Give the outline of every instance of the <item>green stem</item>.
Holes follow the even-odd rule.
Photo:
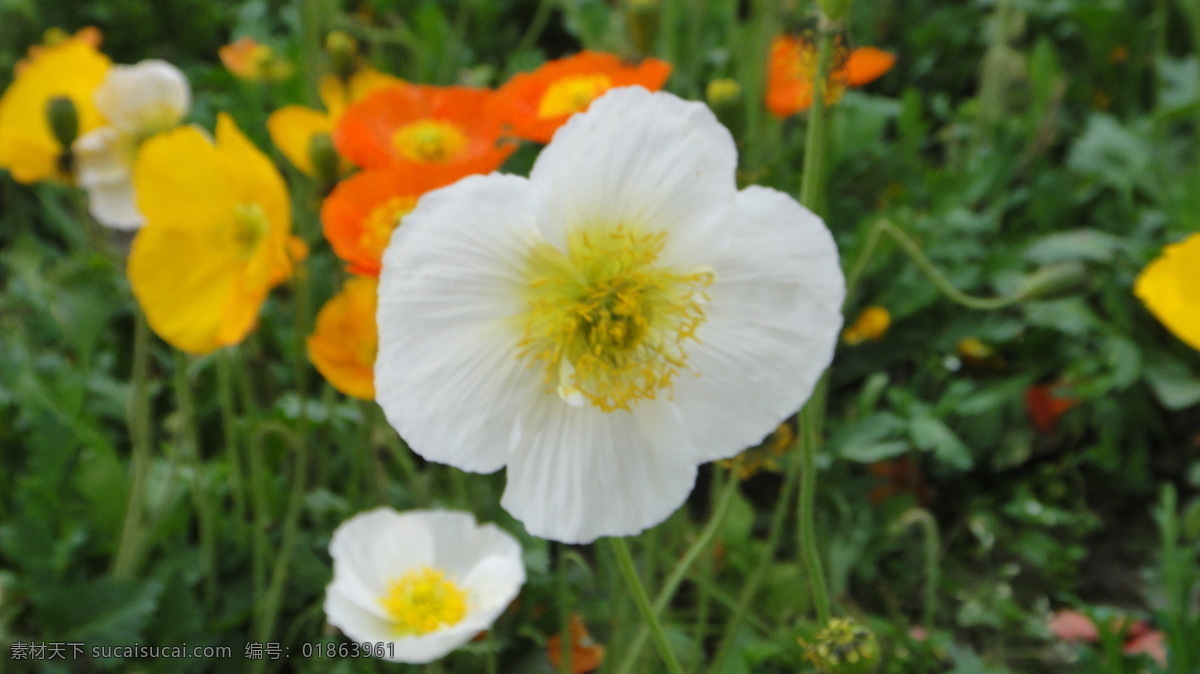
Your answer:
[[[670,602],[692,566],[706,550],[720,528],[738,489],[738,480],[729,474],[718,499],[710,520],[700,534],[671,571],[654,601],[653,610],[656,616],[661,614]],[[625,674],[633,671],[646,640],[651,635],[647,625],[641,625],[636,634],[621,665],[617,670],[618,674]]]
[[[236,369],[232,359],[237,346],[219,350],[216,356],[218,392],[219,405],[221,409],[222,425],[229,469],[229,486],[234,504],[236,529],[240,540],[246,526],[246,495],[247,489],[243,475],[239,435],[237,431],[238,412],[235,401],[234,380]]]
[[[133,473],[119,546],[111,567],[112,574],[118,578],[131,578],[136,574],[146,529],[143,519],[144,500],[146,495],[146,481],[150,470],[152,441],[150,423],[150,403],[148,391],[148,378],[152,347],[149,327],[143,313],[135,308],[135,329],[133,350],[130,397],[128,403],[128,421],[132,447],[131,465]]]
[[[193,474],[192,494],[194,506],[197,512],[198,528],[205,580],[205,597],[210,608],[217,597],[217,576],[215,516],[207,484],[206,472],[200,455],[194,408],[187,371],[189,363],[188,355],[176,349],[173,355],[174,372],[173,385],[177,403],[178,423],[178,435],[175,441],[182,447],[180,452],[191,465]]]
[[[717,653],[713,660],[715,664],[711,671],[724,671],[725,662],[732,652],[732,647],[736,633],[742,622],[748,619],[749,608],[769,570],[773,566],[775,554],[781,540],[787,515],[799,482],[799,461],[793,460],[788,462],[783,486],[772,514],[768,537],[758,564],[743,587],[734,607],[732,617],[727,621]]]
[[[800,431],[801,479],[799,505],[799,540],[802,559],[808,577],[812,599],[818,621],[822,626],[831,619],[830,602],[815,527],[816,473],[816,455],[819,444],[818,426],[820,418],[820,403],[814,395],[799,414]]]
[[[322,43],[321,36],[322,24],[321,0],[299,0],[299,14],[301,21],[301,55],[303,67],[303,76],[307,101],[311,105],[315,105],[319,102],[317,94],[320,80]]]
[[[642,617],[649,627],[656,646],[668,672],[672,674],[683,674],[683,670],[669,644],[645,590],[638,576],[632,557],[625,539],[620,537],[613,537],[608,539],[620,571]]]
[[[285,438],[293,452],[294,465],[291,483],[291,490],[284,518],[283,533],[263,603],[259,606],[260,612],[257,640],[264,642],[270,641],[278,616],[283,590],[285,586],[298,532],[299,517],[307,484],[308,462],[307,444],[301,438],[300,433],[279,432],[280,437]]]
[[[558,673],[563,674],[569,674],[573,673],[572,660],[573,651],[570,624],[572,601],[568,576],[567,544],[558,543],[555,571],[556,581],[556,601],[559,618],[559,658]]]
[[[829,597],[815,528],[816,476],[816,453],[819,445],[824,406],[824,387],[819,385],[798,416],[800,443],[801,480],[798,507],[798,531],[801,558],[808,578],[812,601],[819,623],[823,625],[831,618]],[[813,94],[805,145],[805,153],[800,196],[800,201],[816,214],[823,212],[824,168],[826,146],[826,113],[825,96],[827,75],[831,58],[834,26],[821,14],[818,29],[818,63],[812,86]]]
[[[533,16],[526,30],[519,40],[515,49],[511,53],[520,54],[531,49],[544,30],[556,2],[555,0],[540,0]]]

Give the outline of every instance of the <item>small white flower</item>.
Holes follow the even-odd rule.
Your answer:
[[[734,455],[759,441],[802,405],[831,359],[842,322],[844,283],[833,238],[821,220],[784,193],[760,187],[735,188],[736,150],[730,134],[703,105],[634,87],[611,90],[561,128],[537,160],[529,178],[497,174],[471,177],[424,196],[395,234],[384,256],[378,310],[377,398],[391,423],[421,456],[474,472],[509,468],[502,504],[535,535],[577,544],[608,535],[631,535],[662,521],[686,499],[694,484],[697,464]]]
[[[137,229],[145,223],[137,208],[131,172],[138,145],[150,136],[176,126],[188,112],[191,90],[183,73],[169,63],[159,60],[147,60],[132,66],[113,66],[94,94],[97,108],[108,124],[82,136],[73,144],[79,184],[88,191],[90,212],[101,224],[118,229]]]
[[[355,515],[336,529],[329,549],[334,562],[333,579],[326,592],[324,607],[328,622],[357,643],[391,643],[383,652],[388,659],[411,663],[425,663],[440,658],[489,627],[516,596],[525,579],[520,546],[513,536],[491,524],[479,526],[470,513],[440,510],[418,510],[401,513],[386,507]]]

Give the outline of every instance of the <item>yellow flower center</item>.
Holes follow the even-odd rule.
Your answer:
[[[403,217],[413,210],[416,204],[416,198],[408,196],[396,196],[372,210],[363,222],[363,229],[359,239],[360,245],[376,257],[380,257],[390,241],[391,234],[399,225]]]
[[[414,636],[426,634],[458,623],[465,617],[467,610],[467,593],[452,581],[447,579],[443,571],[427,567],[420,567],[404,574],[389,585],[386,595],[378,599],[392,620],[393,628],[397,636]]]
[[[449,122],[432,119],[426,119],[403,126],[394,133],[393,143],[403,156],[414,161],[427,162],[443,162],[453,159],[465,149],[468,139],[457,126]]]
[[[551,118],[569,115],[582,111],[596,98],[612,87],[612,81],[607,75],[601,74],[581,75],[562,78],[547,88],[541,99],[538,110],[538,118]]]
[[[713,281],[712,271],[701,269],[688,270],[655,265],[665,243],[665,233],[647,233],[635,227],[617,226],[576,229],[569,234],[565,253],[547,243],[536,244],[527,257],[527,297],[529,309],[522,317],[524,323],[519,356],[544,365],[548,390],[554,390],[571,405],[582,405],[585,399],[605,412],[630,408],[631,401],[655,398],[660,390],[671,387],[674,376],[687,369],[686,341],[695,339],[695,330],[706,320],[703,306],[708,298],[704,290]]]
[[[264,211],[258,203],[243,203],[234,206],[235,220],[233,230],[233,237],[236,245],[241,251],[244,258],[251,258],[257,249],[259,244],[270,230],[270,224]]]

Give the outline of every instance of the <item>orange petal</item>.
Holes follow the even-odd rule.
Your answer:
[[[852,50],[843,66],[837,71],[837,75],[843,78],[846,84],[850,86],[861,86],[877,79],[887,73],[894,65],[896,61],[895,55],[874,47],[863,47]]]
[[[321,212],[324,233],[337,255],[348,263],[348,270],[353,273],[374,276],[379,275],[381,255],[389,240],[391,231],[398,225],[398,219],[412,209],[422,194],[454,181],[407,163],[387,166],[363,171],[339,183],[323,204]]]
[[[366,277],[354,277],[346,281],[341,292],[326,303],[317,315],[314,333],[307,338],[307,350],[310,361],[332,386],[346,395],[366,400],[373,400],[375,395],[373,376],[374,361],[377,350],[377,334],[375,318],[377,302],[377,284],[375,279]]]
[[[347,108],[338,122],[334,135],[335,146],[341,154],[362,168],[375,168],[394,163],[408,163],[436,175],[438,179],[454,180],[474,173],[486,173],[499,167],[515,149],[514,144],[498,144],[502,129],[500,121],[491,112],[492,91],[465,87],[437,87],[425,85],[398,85],[378,89]],[[410,125],[431,123],[452,128],[457,136],[446,156],[425,161],[412,159],[397,142],[397,134]],[[464,142],[456,142],[459,135]]]
[[[575,674],[585,674],[599,668],[603,664],[606,648],[595,642],[588,632],[580,614],[574,612],[569,619],[569,628],[571,643],[571,671]],[[553,667],[558,668],[562,657],[560,634],[554,634],[547,639],[547,655]]]
[[[497,92],[496,111],[511,128],[512,133],[518,137],[542,143],[549,142],[554,133],[574,112],[549,115],[543,114],[548,109],[556,109],[562,106],[546,106],[547,96],[574,84],[579,85],[578,111],[585,110],[593,99],[612,87],[640,85],[652,91],[661,89],[672,71],[671,64],[658,59],[648,58],[636,65],[628,65],[612,54],[588,51],[584,51],[573,56],[548,62],[532,72],[517,74]]]

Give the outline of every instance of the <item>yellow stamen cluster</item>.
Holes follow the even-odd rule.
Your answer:
[[[378,599],[390,617],[396,636],[414,636],[426,634],[458,623],[465,617],[467,610],[467,593],[446,577],[443,571],[427,567],[420,567],[407,572],[389,585],[386,595]]]
[[[384,203],[372,210],[363,222],[363,228],[359,241],[363,248],[377,254],[382,254],[390,242],[392,233],[399,225],[402,218],[412,211],[416,203],[415,197],[397,196],[389,199]]]
[[[544,119],[573,114],[584,110],[596,98],[612,87],[612,80],[605,74],[593,74],[565,77],[548,87],[541,99],[538,110],[538,116]]]
[[[635,227],[619,225],[576,229],[569,234],[565,253],[545,242],[532,248],[528,257],[528,311],[524,316],[524,333],[519,345],[520,356],[545,367],[547,386],[572,404],[582,404],[584,399],[606,412],[630,408],[630,403],[642,399],[654,399],[660,390],[671,387],[674,376],[687,369],[684,342],[696,339],[695,332],[705,319],[704,304],[708,298],[703,290],[713,281],[713,272],[702,269],[687,270],[655,265],[665,243],[665,232],[647,232]]]
[[[257,203],[238,204],[234,207],[235,223],[232,232],[235,241],[244,258],[249,259],[253,256],[259,245],[270,229],[270,224],[262,207]]]
[[[428,162],[443,162],[451,160],[462,152],[466,147],[468,139],[457,126],[449,122],[433,119],[425,119],[404,126],[397,130],[392,139],[394,144],[403,156],[413,161]]]

